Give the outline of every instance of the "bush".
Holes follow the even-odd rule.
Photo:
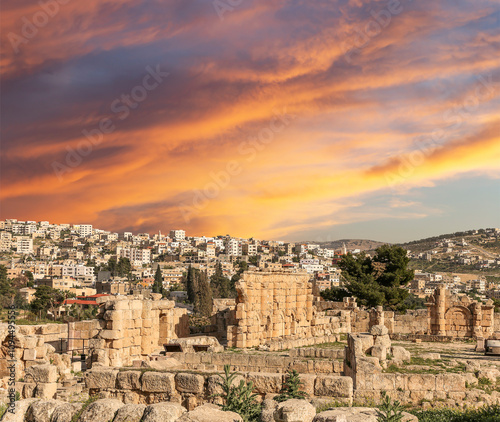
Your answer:
[[[479,409],[456,410],[452,409],[440,409],[421,411],[412,411],[411,413],[418,417],[419,422],[496,422],[500,421],[500,405],[495,405],[493,406],[485,406]]]
[[[232,385],[234,380],[239,374],[235,372],[231,373],[230,369],[230,365],[224,365],[224,376],[220,375],[221,379],[218,384],[220,385],[224,393],[215,395],[214,397],[221,397],[225,403],[221,406],[223,411],[231,411],[239,414],[245,422],[256,422],[259,420],[261,412],[261,405],[256,400],[257,394],[253,393],[253,382],[245,383],[242,379],[237,387]]]
[[[377,414],[377,422],[401,422],[403,418],[403,409],[398,401],[391,402],[391,399],[383,392],[383,399],[381,404],[376,412]]]
[[[295,370],[288,370],[286,380],[283,384],[282,388],[279,395],[273,399],[278,402],[282,402],[291,399],[305,399],[309,395],[305,392],[299,390],[302,384],[300,380],[299,373]]]

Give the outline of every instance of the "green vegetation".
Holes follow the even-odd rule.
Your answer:
[[[374,259],[363,253],[353,256],[350,252],[340,261],[339,266],[345,279],[345,294],[338,289],[327,289],[320,295],[329,301],[332,296],[339,300],[341,296],[355,296],[361,305],[372,307],[373,306],[384,305],[394,310],[401,310],[409,294],[407,290],[402,288],[408,284],[414,277],[414,271],[407,268],[409,261],[406,250],[398,246],[384,245],[376,249]]]
[[[194,311],[198,316],[209,317],[212,312],[212,290],[209,282],[208,281],[207,273],[194,268],[190,265],[186,275],[186,282],[188,301],[194,305]]]
[[[162,294],[162,297],[166,297],[167,292],[166,291],[163,286],[163,280],[160,265],[158,265],[155,274],[154,282],[152,288],[152,292]]]
[[[485,406],[479,409],[472,409],[460,410],[448,409],[418,410],[412,410],[411,413],[418,417],[419,422],[498,422],[500,419],[500,405],[495,405],[493,406]]]
[[[253,394],[253,382],[246,383],[242,379],[239,384],[240,385],[234,386],[232,385],[235,379],[239,374],[235,372],[231,373],[230,369],[230,365],[224,365],[224,375],[219,375],[220,378],[219,385],[222,389],[224,393],[215,395],[214,397],[221,397],[223,400],[222,410],[227,411],[232,411],[239,414],[245,422],[257,422],[260,418],[261,406],[256,400],[257,394]]]
[[[309,395],[305,392],[300,390],[302,385],[299,374],[296,370],[288,370],[286,379],[283,384],[282,388],[279,395],[274,398],[278,402],[285,401],[291,399],[305,399]]]
[[[212,289],[214,298],[229,298],[234,297],[231,284],[231,280],[223,275],[222,265],[219,261],[215,268],[215,272],[212,276],[210,280],[210,285]]]
[[[391,402],[391,400],[384,391],[381,404],[376,412],[377,414],[377,422],[401,422],[403,418],[403,408],[398,401]]]
[[[447,372],[450,373],[461,373],[465,372],[465,364],[459,363],[452,365],[450,359],[443,359],[437,360],[425,359],[418,357],[411,357],[410,363],[401,367],[393,364],[389,365],[383,372],[390,373],[421,374],[438,374]]]
[[[80,417],[88,406],[92,403],[96,401],[98,398],[98,396],[96,394],[95,396],[91,396],[84,402],[82,407],[79,411],[74,414],[71,420],[71,422],[77,422]]]

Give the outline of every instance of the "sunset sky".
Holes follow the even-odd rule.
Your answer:
[[[485,227],[500,227],[500,2],[496,0],[403,1],[323,0],[85,0],[3,0],[1,18],[1,218],[93,225],[111,231],[153,232],[184,228],[188,235],[230,235],[264,239],[329,241],[341,238],[367,238],[390,242],[406,241],[448,232]]]

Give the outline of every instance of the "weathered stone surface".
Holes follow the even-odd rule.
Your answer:
[[[391,342],[390,337],[387,333],[386,335],[382,335],[376,336],[375,340],[374,341],[374,346],[385,346],[387,349],[391,347]]]
[[[153,404],[146,407],[144,411],[143,418],[141,422],[175,422],[179,418],[186,412],[186,409],[177,403],[171,403],[163,402],[161,403]]]
[[[247,377],[247,382],[252,382],[254,386],[254,391],[258,393],[264,394],[269,393],[277,393],[281,390],[283,378],[283,374],[259,373],[249,373]]]
[[[274,412],[278,406],[278,402],[275,401],[270,399],[267,399],[263,401],[262,405],[261,418],[261,422],[274,422]]]
[[[438,353],[424,353],[419,356],[420,358],[428,360],[437,360],[441,359],[441,355]]]
[[[56,400],[39,400],[31,405],[26,413],[25,422],[50,422],[52,415],[54,411],[59,405],[63,404],[63,402]]]
[[[318,414],[314,417],[313,422],[378,422],[376,409],[372,408],[352,407],[353,408],[345,407],[341,407],[333,409]],[[403,411],[403,422],[418,422],[418,418]]]
[[[112,370],[108,368],[103,368],[97,367],[84,373],[84,377],[85,383],[87,388],[92,389],[111,389],[115,388],[117,376],[119,372],[118,370]]]
[[[1,420],[3,422],[23,422],[26,414],[30,406],[34,403],[38,402],[40,399],[32,398],[16,401],[14,409],[14,413],[7,411],[4,415]]]
[[[171,373],[145,372],[141,378],[141,390],[145,392],[162,392],[166,393],[170,395],[175,392],[175,375]]]
[[[352,397],[353,393],[353,381],[351,377],[343,376],[317,376],[315,383],[314,391],[316,396],[333,397],[340,397],[347,398]]]
[[[370,334],[378,336],[385,335],[389,334],[388,328],[384,325],[375,325],[370,328]]]
[[[274,422],[311,422],[316,414],[316,410],[310,403],[305,400],[291,399],[293,400],[288,400],[279,404],[274,412]]]
[[[82,413],[78,421],[81,422],[108,422],[113,420],[117,410],[125,405],[120,401],[115,399],[100,399],[90,404]]]
[[[58,406],[53,412],[51,422],[71,422],[73,417],[82,407],[84,403],[78,403],[64,403]]]
[[[175,379],[176,389],[180,392],[186,393],[201,394],[203,393],[205,380],[203,376],[194,374],[182,373],[178,373],[180,374],[176,374]]]
[[[113,422],[140,422],[146,407],[146,405],[140,404],[126,404],[117,411]]]
[[[130,390],[135,389],[139,390],[141,388],[140,377],[141,373],[138,371],[122,371],[117,374],[116,381],[116,388],[121,389],[128,389]]]
[[[394,346],[392,347],[391,348],[391,353],[394,359],[399,361],[406,362],[410,362],[411,358],[411,354],[404,348],[400,346]]]
[[[56,393],[57,391],[57,383],[53,382],[55,383],[38,383],[34,391],[34,397],[42,399],[52,399]]]
[[[387,357],[387,348],[384,346],[373,346],[371,350],[371,353],[372,357],[376,357],[377,358],[381,361],[385,361]]]
[[[57,382],[58,377],[57,373],[57,369],[55,365],[45,364],[40,365],[36,365],[29,367],[26,371],[25,378],[28,383],[31,380],[36,383],[52,383]]]
[[[219,407],[215,405],[206,404],[196,408],[193,410],[182,415],[176,422],[243,422],[243,420],[238,413],[221,411]]]

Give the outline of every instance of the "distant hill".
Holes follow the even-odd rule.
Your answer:
[[[368,251],[373,250],[382,245],[387,244],[387,242],[383,242],[371,240],[363,239],[341,239],[337,240],[328,242],[316,242],[312,241],[308,243],[316,243],[320,244],[322,248],[334,249],[338,249],[342,248],[344,243],[348,250],[359,249],[362,251]]]

